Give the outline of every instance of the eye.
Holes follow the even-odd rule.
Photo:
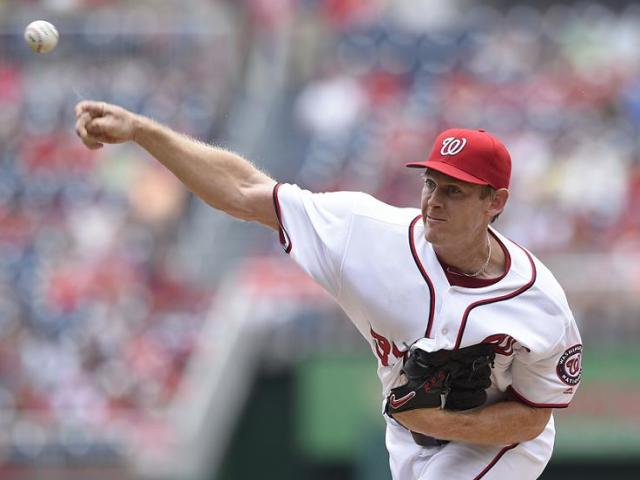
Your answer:
[[[462,190],[458,187],[454,185],[450,185],[448,186],[447,187],[447,193],[450,194],[457,194],[462,193]]]

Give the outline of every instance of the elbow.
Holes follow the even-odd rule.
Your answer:
[[[525,430],[523,437],[523,441],[527,441],[532,440],[538,437],[543,432],[545,427],[543,426],[541,427],[538,425],[530,427],[526,432]]]
[[[242,204],[227,204],[216,208],[235,218],[241,220],[245,221],[249,221],[253,220],[252,216],[252,212],[250,209],[244,208]]]
[[[277,219],[273,202],[273,186],[276,182],[272,181],[271,183],[264,182],[261,184],[252,184],[248,186],[240,186],[232,191],[229,191],[226,196],[217,197],[216,201],[206,200],[208,204],[214,208],[222,211],[235,218],[240,220],[257,222],[271,227],[277,229]]]
[[[211,207],[227,214],[239,220],[252,220],[253,212],[253,207],[251,203],[251,199],[243,189],[238,186],[234,186],[233,188],[229,187],[223,191],[203,192],[203,194],[195,193]]]
[[[255,214],[251,209],[245,208],[240,204],[232,204],[234,203],[223,204],[215,202],[211,202],[207,201],[208,204],[215,209],[223,212],[230,216],[239,220],[246,221],[255,221]]]
[[[237,219],[245,221],[256,221],[260,219],[259,210],[259,205],[252,196],[251,193],[243,190],[239,190],[232,201],[225,205],[224,211],[228,214]]]

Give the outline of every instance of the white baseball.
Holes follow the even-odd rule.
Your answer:
[[[25,40],[32,50],[38,53],[45,53],[54,49],[58,42],[59,34],[55,26],[48,22],[43,20],[39,20],[31,23],[25,28],[24,36]]]

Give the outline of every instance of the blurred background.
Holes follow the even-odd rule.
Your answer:
[[[239,151],[282,182],[294,182],[312,190],[362,190],[398,206],[418,206],[421,181],[403,163],[424,159],[438,131],[453,126],[487,129],[505,141],[514,159],[511,199],[496,228],[540,255],[565,287],[585,342],[584,381],[570,409],[557,411],[556,454],[542,478],[640,478],[640,98],[640,6],[631,1],[610,2],[375,0],[0,0],[0,479],[282,479],[389,480],[374,355],[339,309],[285,257],[274,234],[257,226],[236,221],[202,204],[138,147],[114,145],[96,153],[85,150],[74,134],[73,106],[81,97],[110,101],[152,117],[194,137]],[[36,18],[53,22],[62,34],[58,48],[45,56],[32,53],[22,39],[23,27]],[[353,403],[335,405],[334,391],[350,391]]]

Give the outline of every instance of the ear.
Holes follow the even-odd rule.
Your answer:
[[[495,191],[495,193],[492,197],[487,211],[487,215],[491,218],[501,213],[504,209],[506,205],[507,201],[509,197],[509,192],[507,188],[502,188]]]

